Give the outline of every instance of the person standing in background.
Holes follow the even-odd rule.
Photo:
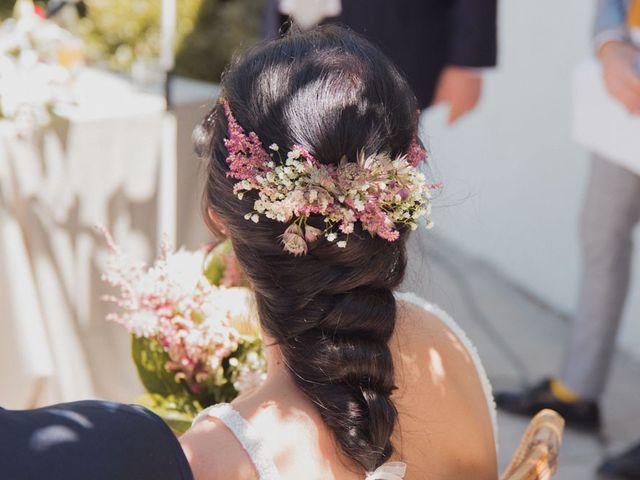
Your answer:
[[[295,17],[296,9],[302,3],[311,8],[318,4],[317,21],[329,16],[326,20],[344,24],[367,38],[381,48],[406,76],[418,99],[420,110],[435,104],[443,103],[449,105],[449,124],[453,123],[465,114],[474,109],[480,99],[482,87],[482,69],[495,66],[497,54],[497,35],[496,30],[497,0],[350,0],[319,2],[315,0],[268,0],[266,15],[266,38],[276,37],[287,17],[283,14],[290,14]]]
[[[559,376],[545,379],[537,385],[524,391],[497,393],[496,400],[498,407],[509,412],[529,416],[543,408],[552,408],[564,416],[568,425],[590,431],[598,431],[601,426],[599,400],[603,393],[609,372],[620,322],[629,286],[632,248],[632,233],[640,218],[640,176],[599,154],[591,153],[592,163],[590,178],[583,204],[581,223],[581,234],[583,263],[579,299],[568,341],[564,366]],[[602,63],[604,79],[609,94],[633,115],[640,115],[640,0],[598,0],[594,39],[596,52]],[[599,468],[600,478],[613,479],[640,480],[640,442],[621,454],[605,461]]]

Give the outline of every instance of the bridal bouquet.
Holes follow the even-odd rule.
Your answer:
[[[142,382],[147,391],[138,401],[164,418],[174,430],[181,432],[189,427],[192,419],[202,408],[217,403],[230,401],[240,393],[259,384],[266,376],[266,366],[251,293],[239,269],[229,243],[223,243],[211,251],[172,251],[166,243],[162,245],[159,256],[150,267],[123,254],[111,238],[107,235],[110,252],[102,279],[119,290],[119,295],[108,296],[103,299],[118,306],[118,312],[109,314],[107,319],[123,325],[132,335],[132,355]]]

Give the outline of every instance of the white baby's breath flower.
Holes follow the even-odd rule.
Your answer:
[[[342,241],[338,241],[336,245],[340,248],[346,248],[347,244],[347,241],[343,240]]]
[[[275,143],[274,143],[269,146],[269,148],[273,151],[279,151],[279,146]]]
[[[343,232],[347,234],[353,233],[354,231],[354,223],[347,223],[343,228]]]
[[[166,272],[167,276],[172,282],[176,284],[185,292],[192,292],[198,283],[203,277],[203,266],[205,257],[205,253],[201,250],[195,251],[188,251],[182,248],[169,256],[166,261]]]
[[[336,240],[337,236],[334,232],[332,232],[328,234],[327,233],[326,237],[328,241],[332,242]]]
[[[157,315],[151,311],[145,310],[133,311],[129,317],[128,327],[132,334],[138,337],[143,337],[147,338],[151,337],[157,333],[159,328]]]

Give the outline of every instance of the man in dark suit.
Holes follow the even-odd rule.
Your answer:
[[[417,96],[421,110],[436,103],[446,103],[450,106],[449,122],[452,123],[475,107],[480,97],[482,85],[481,69],[496,65],[496,28],[497,0],[341,0],[341,14],[324,21],[333,21],[345,24],[379,46],[405,74]],[[267,37],[275,37],[285,18],[279,10],[282,0],[267,0],[266,29]]]
[[[0,480],[194,480],[189,464],[176,437],[160,417],[142,407],[103,401],[80,401],[30,410],[7,410],[0,408]]]

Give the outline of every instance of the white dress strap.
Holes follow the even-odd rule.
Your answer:
[[[389,462],[382,465],[372,472],[367,473],[365,480],[403,480],[406,473],[406,469],[407,467],[405,463],[396,461],[394,462]]]
[[[196,424],[206,417],[213,417],[223,422],[228,429],[232,432],[249,456],[256,469],[260,480],[281,480],[281,477],[272,459],[265,450],[260,439],[255,433],[248,422],[228,403],[221,403],[206,408],[199,413],[194,420],[192,425]]]

